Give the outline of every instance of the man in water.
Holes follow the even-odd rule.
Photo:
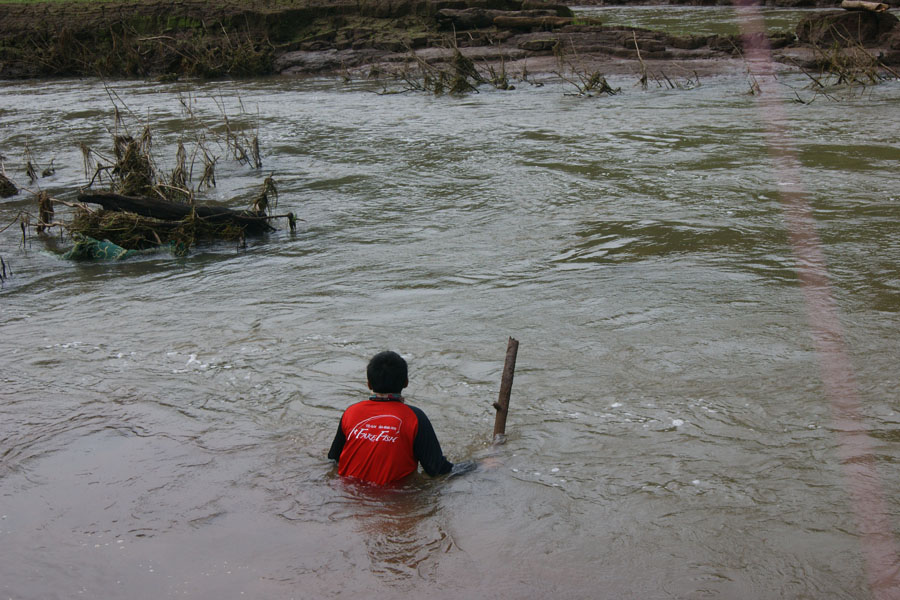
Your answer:
[[[384,485],[399,481],[416,471],[420,462],[428,475],[436,476],[454,472],[464,472],[474,468],[474,463],[459,463],[456,468],[445,458],[431,423],[423,411],[405,403],[401,393],[408,384],[408,369],[406,361],[396,352],[386,351],[375,355],[369,362],[367,368],[367,384],[373,394],[369,399],[352,405],[344,411],[336,434],[327,458],[338,461],[338,473],[343,476],[352,477],[378,485]]]

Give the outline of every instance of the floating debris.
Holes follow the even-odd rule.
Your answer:
[[[114,162],[82,144],[81,148],[86,175],[91,180],[73,202],[51,198],[46,192],[37,192],[38,218],[34,228],[39,235],[58,226],[75,240],[75,246],[63,256],[72,259],[123,259],[150,250],[164,248],[183,256],[198,242],[229,241],[245,245],[247,236],[276,231],[271,222],[286,218],[291,231],[295,231],[297,219],[293,213],[273,214],[279,197],[273,176],[266,177],[258,193],[250,200],[248,209],[242,210],[196,204],[191,178],[194,158],[203,161],[203,173],[198,188],[215,187],[214,169],[217,160],[200,141],[189,159],[183,142],[178,142],[173,172],[168,176],[160,172],[151,154],[153,137],[149,126],[145,126],[138,137],[121,132],[121,114],[116,109],[116,133],[113,138]],[[250,144],[252,160],[239,160],[256,168],[261,165],[258,143],[255,136]],[[54,202],[73,210],[68,221],[55,220]],[[226,147],[233,151],[239,137],[230,126]],[[108,180],[108,190],[95,190],[92,185]],[[27,220],[22,223],[23,233],[33,224]]]
[[[64,259],[81,260],[88,259],[95,260],[109,259],[116,260],[128,258],[140,252],[136,250],[128,250],[109,241],[101,241],[87,236],[77,235],[75,246],[63,255]]]

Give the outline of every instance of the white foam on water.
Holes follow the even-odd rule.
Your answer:
[[[672,425],[676,427],[679,427],[685,424],[684,420],[680,419],[673,419],[672,421]]]

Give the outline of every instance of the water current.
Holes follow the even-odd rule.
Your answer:
[[[266,175],[274,175],[280,207],[303,218],[295,234],[283,229],[240,248],[231,243],[201,245],[184,258],[159,253],[121,262],[72,263],[58,257],[67,241],[23,236],[17,224],[0,232],[0,255],[12,271],[0,291],[0,590],[3,598],[398,598],[864,598],[869,595],[860,534],[800,285],[778,190],[783,184],[744,72],[705,79],[692,90],[635,87],[635,76],[610,78],[625,92],[615,97],[577,98],[559,81],[457,97],[376,94],[378,86],[323,79],[161,84],[75,80],[0,84],[0,148],[8,174],[23,184],[26,144],[32,159],[57,171],[32,185],[69,200],[86,181],[79,143],[109,153],[116,104],[127,123],[152,123],[155,154],[171,167],[176,143],[197,138],[182,102],[208,123],[221,122],[222,111],[258,129],[264,168],[254,171],[222,154],[209,200],[241,209]],[[782,77],[784,138],[796,149],[857,383],[879,482],[898,531],[900,259],[900,83],[892,82],[805,105],[790,102],[804,77]],[[397,489],[377,491],[340,480],[325,455],[344,407],[365,396],[365,361],[381,349],[396,349],[411,363],[407,401],[426,410],[450,460],[492,459],[473,473],[443,481],[420,476]],[[509,335],[521,341],[505,445],[490,447],[495,401]],[[35,209],[30,193],[0,201],[0,228]]]

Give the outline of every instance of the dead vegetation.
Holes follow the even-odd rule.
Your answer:
[[[498,90],[507,91],[516,90],[516,83],[528,83],[535,86],[542,86],[527,72],[527,66],[521,67],[521,72],[513,74],[508,70],[505,58],[500,52],[494,60],[481,59],[477,62],[463,53],[450,37],[444,47],[449,58],[440,57],[429,60],[411,49],[407,49],[406,59],[399,68],[374,68],[369,70],[366,79],[379,81],[382,86],[381,95],[420,92],[436,95],[462,95],[479,92],[479,87],[488,85]],[[579,96],[590,97],[601,94],[612,95],[620,93],[621,89],[612,87],[602,73],[588,70],[581,65],[574,48],[570,54],[560,51],[556,54],[559,67],[554,73],[559,79],[574,86]],[[353,81],[352,75],[345,70],[342,81],[349,83]]]
[[[558,66],[556,75],[565,82],[575,87],[576,93],[571,95],[590,98],[599,95],[613,96],[622,92],[621,88],[614,88],[610,85],[602,72],[586,67],[579,57],[577,51],[573,48],[567,54],[559,43],[554,48]]]
[[[88,32],[65,27],[57,32],[40,30],[0,49],[0,57],[7,68],[13,68],[34,76],[82,74],[97,76],[158,77],[165,81],[172,81],[182,76],[206,78],[256,76],[273,72],[274,46],[263,33],[252,31],[247,27],[242,29],[208,26],[203,22],[181,24],[177,31],[148,35],[129,22],[122,20],[102,29]]]
[[[495,56],[489,58],[471,59],[457,43],[457,38],[448,36],[445,40],[442,53],[420,52],[408,47],[404,61],[400,66],[385,64],[371,67],[363,78],[376,81],[382,84],[380,95],[419,92],[437,95],[462,95],[479,92],[482,87],[488,85],[499,90],[515,90],[519,83],[541,86],[527,70],[526,66],[519,67],[521,72],[512,72],[499,45]],[[575,43],[564,44],[564,37],[540,40],[542,47],[552,48],[558,68],[545,74],[546,78],[560,80],[575,89],[565,94],[586,98],[622,94],[622,88],[611,85],[604,72],[591,66],[596,64],[595,57],[581,57]],[[630,49],[635,51],[639,69],[638,83],[645,91],[654,82],[657,88],[675,90],[690,90],[700,86],[700,78],[697,72],[681,68],[682,73],[677,76],[651,70],[644,61],[636,34],[633,30]],[[352,83],[355,75],[345,68],[342,73],[343,83]],[[673,69],[679,71],[678,66],[674,64]]]
[[[675,89],[692,89],[700,86],[700,79],[698,74],[694,71],[686,76],[684,81],[676,80],[674,83],[665,72],[661,72],[659,75],[649,69],[643,59],[639,43],[635,31],[632,31],[633,44],[639,64],[639,72],[640,76],[638,83],[643,90],[647,90],[649,86],[649,79],[652,78],[656,83],[658,88]]]
[[[805,18],[797,27],[798,37],[812,48],[812,58],[801,62],[794,62],[809,80],[807,87],[801,91],[795,90],[796,102],[808,104],[820,97],[835,101],[846,95],[864,91],[885,81],[900,79],[896,66],[896,53],[889,49],[897,47],[897,32],[900,27],[897,17],[889,14],[883,4],[867,2],[845,1],[842,5],[845,10]]]
[[[246,236],[274,230],[272,221],[286,219],[291,230],[295,229],[297,220],[293,213],[275,214],[278,202],[277,188],[273,176],[266,176],[245,211],[204,205],[198,202],[200,193],[215,186],[215,167],[223,152],[239,163],[257,171],[262,166],[258,138],[258,126],[240,125],[249,119],[243,108],[236,118],[228,117],[223,100],[215,101],[222,114],[222,123],[205,122],[192,108],[194,99],[182,98],[184,115],[194,139],[182,138],[175,146],[175,156],[170,170],[162,168],[154,155],[152,127],[147,122],[136,129],[128,124],[127,107],[111,92],[116,109],[114,126],[111,130],[112,151],[109,155],[81,143],[81,148],[87,184],[74,202],[51,198],[46,192],[37,192],[38,218],[33,224],[27,216],[23,222],[23,233],[32,227],[40,235],[54,228],[75,240],[80,249],[76,256],[107,257],[110,243],[126,251],[138,251],[161,247],[171,248],[176,254],[186,254],[197,242],[230,241],[244,245]],[[57,218],[54,205],[66,206],[68,220]],[[85,250],[85,239],[95,246]],[[114,252],[116,258],[128,255]]]
[[[880,57],[876,57],[860,43],[845,38],[842,43],[834,43],[826,48],[815,46],[815,59],[801,68],[802,73],[809,79],[808,85],[802,90],[795,90],[795,102],[808,104],[820,97],[837,102],[843,95],[864,91],[868,88],[886,81],[900,79],[900,73],[883,62]]]
[[[900,78],[898,72],[885,64],[877,57],[872,55],[861,43],[848,43],[843,45],[835,44],[827,48],[816,47],[816,59],[809,68],[804,69],[804,73],[811,79],[811,85],[814,89],[823,90],[837,86],[860,87],[875,85],[887,80]]]
[[[245,236],[243,228],[238,225],[230,223],[211,223],[193,213],[180,220],[174,221],[157,219],[127,211],[98,210],[77,206],[72,220],[67,226],[72,235],[110,242],[127,250],[143,250],[160,247],[170,247],[176,255],[185,255],[197,242],[214,241],[243,241]]]
[[[464,95],[479,92],[481,86],[488,86],[501,91],[515,91],[517,82],[525,82],[541,86],[530,79],[525,67],[519,75],[510,72],[502,55],[496,61],[474,60],[468,57],[458,48],[453,47],[449,60],[427,60],[412,50],[408,51],[406,59],[400,68],[388,70],[373,69],[369,71],[367,78],[381,81],[382,89],[379,94],[384,95],[415,92],[423,92],[437,96],[446,95]],[[349,83],[354,79],[346,72],[343,81]]]
[[[444,49],[450,53],[450,59],[429,61],[424,58],[407,45],[405,59],[400,68],[387,71],[370,71],[368,76],[382,81],[382,95],[412,92],[424,92],[438,96],[446,94],[455,95],[462,95],[470,93],[478,93],[478,87],[489,81],[500,89],[511,89],[508,80],[503,81],[504,75],[490,70],[487,77],[476,66],[475,62],[460,51],[455,35],[445,38]],[[345,81],[350,81],[349,75],[345,75]]]

